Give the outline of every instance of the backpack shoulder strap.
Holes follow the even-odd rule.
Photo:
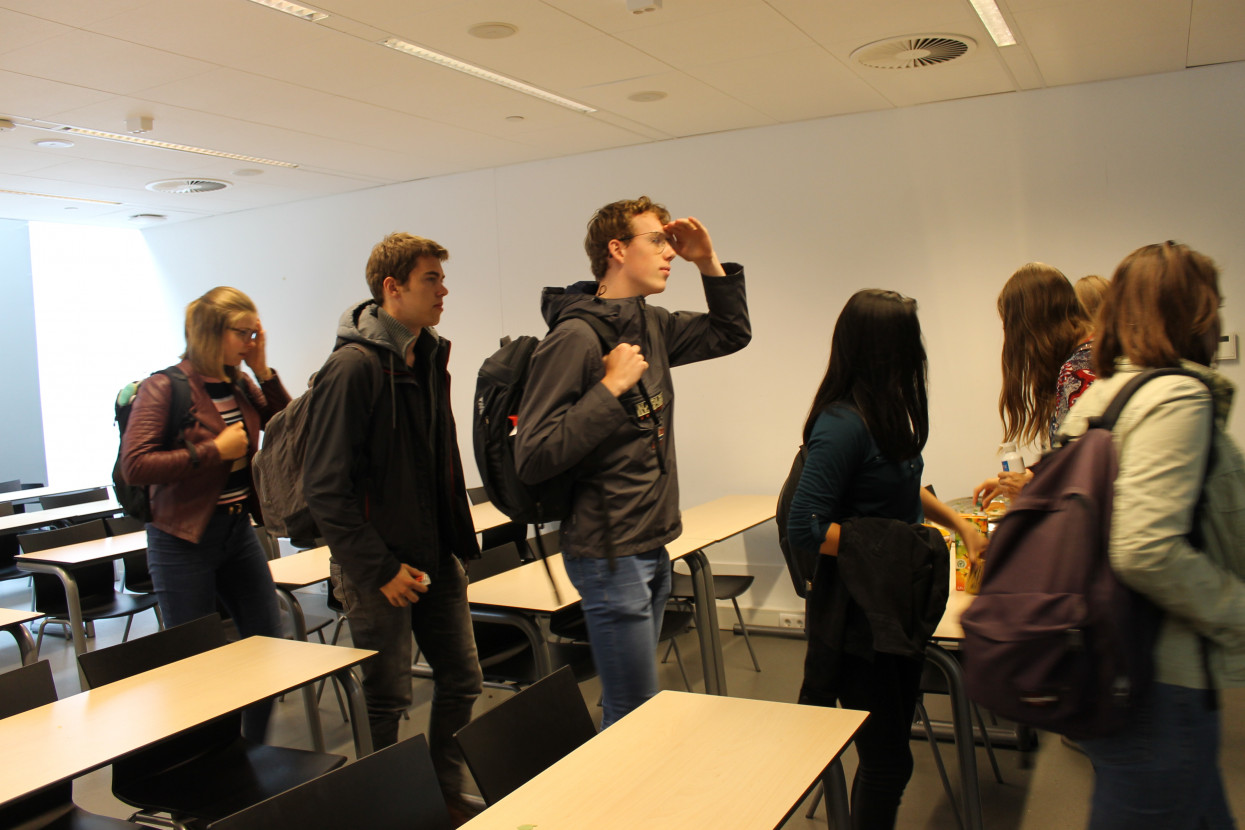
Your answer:
[[[164,447],[171,447],[175,441],[182,438],[185,429],[191,422],[192,392],[187,375],[178,365],[173,365],[152,374],[163,374],[170,379],[170,404],[164,439]],[[198,454],[192,443],[183,441],[190,454],[192,466],[197,467],[199,461]]]
[[[1180,375],[1190,377],[1202,382],[1196,374],[1180,367],[1169,367],[1143,371],[1128,381],[1115,396],[1102,414],[1090,419],[1089,428],[1103,428],[1110,430],[1114,428],[1119,416],[1127,403],[1138,389],[1149,381],[1159,376]]]

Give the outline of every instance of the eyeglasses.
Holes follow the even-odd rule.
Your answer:
[[[644,232],[626,236],[618,237],[618,241],[624,241],[640,237],[647,236],[656,248],[658,253],[663,253],[670,243],[670,238],[662,231],[656,231],[654,232]]]
[[[258,339],[259,334],[259,330],[245,328],[231,327],[226,327],[230,330],[241,336],[245,341],[254,342]]]

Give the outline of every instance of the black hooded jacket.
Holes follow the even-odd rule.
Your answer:
[[[305,498],[334,558],[355,584],[378,589],[397,575],[400,563],[411,564],[435,578],[440,561],[450,554],[466,559],[480,556],[465,489],[454,419],[450,408],[448,363],[450,343],[426,328],[415,343],[416,362],[409,368],[377,317],[378,305],[370,300],[347,310],[340,319],[336,347],[319,373],[314,388],[304,469]],[[341,347],[356,342],[366,350]]]
[[[572,516],[561,525],[562,549],[567,556],[599,558],[633,555],[653,550],[677,538],[681,530],[674,435],[674,391],[669,368],[731,354],[747,345],[751,337],[742,265],[725,263],[726,277],[702,276],[709,313],[668,310],[648,304],[643,297],[616,299],[596,297],[597,283],[584,281],[566,288],[546,288],[542,295],[542,312],[551,329],[533,354],[528,384],[519,412],[516,457],[520,479],[537,484],[571,468],[577,470]],[[615,343],[638,344],[648,366],[641,380],[649,400],[636,387],[616,399],[600,382],[604,375],[601,342],[588,323],[564,317],[591,313],[615,332]]]

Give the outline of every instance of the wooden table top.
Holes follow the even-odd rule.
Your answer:
[[[108,499],[44,510],[40,510],[0,517],[0,533],[13,532],[55,523],[60,520],[99,516],[105,516],[122,512],[122,506],[114,500]]]
[[[773,495],[728,495],[695,507],[682,511],[683,532],[684,536],[718,542],[775,518],[777,497]]]
[[[5,608],[0,608],[0,629],[2,629],[40,619],[45,615],[42,612],[29,610],[20,610]]]
[[[46,496],[92,490],[105,485],[101,484],[89,484],[85,485],[69,487],[63,486],[47,486],[0,493],[0,503],[16,502],[37,499]]]
[[[465,825],[470,830],[499,830],[531,825],[541,830],[685,830],[689,828],[777,828],[813,783],[850,740],[868,713],[851,710],[667,691],[663,691]]]
[[[117,559],[129,554],[145,550],[147,546],[146,531],[137,531],[131,533],[89,541],[18,555],[13,559],[20,569],[25,562],[33,562],[72,566]]]
[[[475,531],[479,533],[508,523],[510,519],[489,501],[483,503],[471,505],[470,509]]]
[[[40,788],[94,770],[121,756],[265,698],[281,694],[366,659],[373,651],[262,637],[252,637],[0,720],[0,755],[21,762],[7,763],[5,774],[0,777],[0,804]]]
[[[275,583],[287,589],[297,589],[327,580],[330,575],[330,551],[326,545],[270,560],[268,564]]]

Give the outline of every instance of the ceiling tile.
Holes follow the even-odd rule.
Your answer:
[[[742,59],[809,47],[814,42],[780,14],[767,6],[759,5],[746,7],[621,33],[619,38],[648,54],[679,68],[685,68],[720,62],[726,59]]]
[[[1245,29],[1245,3],[1240,0],[1192,0],[1192,8],[1187,65],[1191,67],[1231,61],[1245,60],[1245,37],[1241,37]]]

